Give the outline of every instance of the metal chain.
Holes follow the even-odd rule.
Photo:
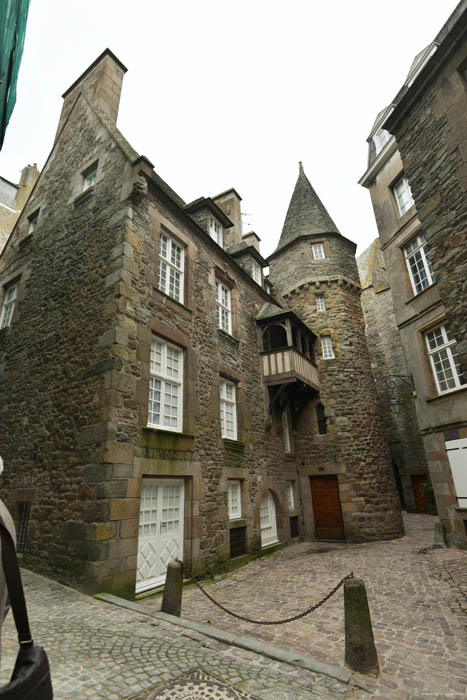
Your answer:
[[[283,624],[295,621],[304,617],[312,612],[321,606],[335,594],[347,579],[353,578],[353,572],[352,572],[346,576],[318,603],[311,606],[301,613],[286,619],[271,621],[259,621],[237,614],[228,609],[218,602],[209,594],[205,591],[193,576],[192,580],[205,596],[215,605],[228,614],[240,620],[254,624],[263,625],[274,625]]]

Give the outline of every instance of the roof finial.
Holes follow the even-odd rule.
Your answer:
[[[303,174],[304,172],[303,168],[302,161],[299,161],[299,174]]]

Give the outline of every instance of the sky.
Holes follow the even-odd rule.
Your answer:
[[[19,75],[17,101],[0,155],[0,175],[17,184],[23,166],[35,163],[42,169],[51,148],[62,104],[61,95],[107,46],[129,68],[124,80],[117,125],[134,149],[149,158],[158,174],[187,202],[234,187],[242,197],[244,233],[253,229],[261,239],[261,253],[267,257],[277,245],[298,173],[298,161],[302,161],[308,178],[343,235],[356,242],[358,255],[378,236],[369,193],[357,183],[367,167],[367,139],[377,113],[389,104],[403,83],[415,55],[432,41],[455,7],[458,0],[336,0],[325,3],[321,0],[165,0],[31,0],[23,58]]]

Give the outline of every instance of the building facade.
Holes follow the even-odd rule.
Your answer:
[[[467,53],[466,31],[467,3],[461,2],[433,42],[416,57],[404,84],[391,105],[379,114],[369,138],[370,154],[368,170],[359,182],[370,191],[392,292],[396,316],[408,369],[413,378],[416,392],[416,408],[438,512],[449,542],[462,547],[467,547],[467,383],[461,364],[466,345],[465,282],[467,253],[466,234],[466,90],[465,69]]]
[[[5,245],[20,213],[26,202],[39,175],[36,163],[32,166],[29,165],[23,168],[19,184],[17,185],[0,176],[0,253]]]
[[[147,158],[136,153],[115,126],[125,66],[107,49],[66,92],[54,147],[0,259],[1,316],[0,345],[0,445],[5,464],[1,490],[18,523],[20,548],[28,565],[88,591],[106,590],[130,597],[163,584],[168,560],[179,557],[189,572],[199,574],[301,537],[356,541],[394,538],[403,534],[400,510],[366,349],[353,244],[338,233],[301,169],[278,249],[269,260],[271,279],[266,281],[256,233],[241,234],[241,198],[234,189],[186,204],[158,175]],[[325,226],[316,231],[316,207]],[[303,235],[291,233],[303,224]]]

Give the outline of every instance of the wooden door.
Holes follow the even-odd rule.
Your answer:
[[[425,486],[428,480],[428,476],[425,474],[417,475],[411,475],[412,488],[413,492],[416,512],[427,512],[428,508],[427,503],[427,496]]]
[[[315,535],[316,539],[330,540],[344,540],[344,530],[340,502],[337,476],[310,476],[312,498],[315,526]]]
[[[165,583],[168,562],[177,559],[183,560],[184,516],[184,480],[143,479],[142,487],[139,532],[136,587],[136,593],[148,590]]]

